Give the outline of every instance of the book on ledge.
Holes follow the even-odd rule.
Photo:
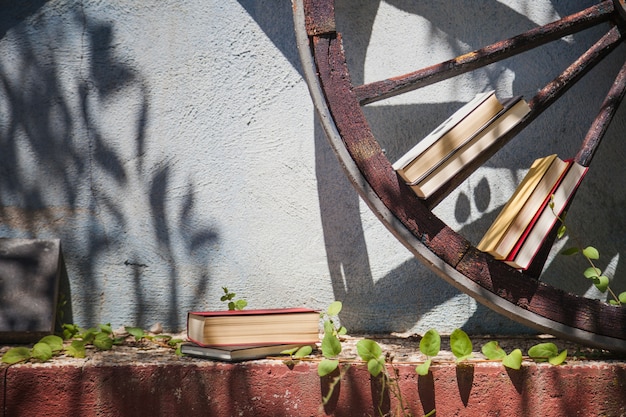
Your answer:
[[[489,253],[497,259],[505,259],[513,249],[530,223],[546,202],[546,199],[564,174],[569,165],[554,154],[535,160],[528,172],[507,203],[500,212],[478,245],[476,249]]]
[[[287,309],[240,310],[189,312],[187,320],[187,336],[190,341],[201,346],[265,345],[278,344],[296,344],[303,345],[316,343],[319,339],[320,312],[305,308],[289,308]]]
[[[408,183],[413,183],[442,162],[469,137],[481,128],[503,109],[503,105],[497,98],[494,90],[475,95],[475,98],[463,106],[418,143],[392,165],[398,174]]]
[[[304,345],[298,344],[287,344],[252,346],[245,345],[227,346],[201,346],[191,343],[185,343],[181,345],[181,352],[186,355],[207,359],[218,360],[232,362],[265,358],[269,356],[276,356],[281,355],[283,351],[302,347]]]
[[[462,144],[448,155],[437,165],[429,170],[422,176],[409,184],[418,197],[426,200],[453,179],[467,165],[485,153],[526,116],[530,112],[530,108],[525,100],[520,96],[516,96],[503,102],[503,109],[477,131],[464,140]]]
[[[588,170],[588,168],[570,160],[567,171],[550,195],[548,195],[546,201],[541,210],[537,212],[535,217],[504,262],[517,269],[525,270],[530,267],[538,251],[539,251],[571,200]]]

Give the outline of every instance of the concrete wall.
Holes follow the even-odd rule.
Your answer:
[[[444,332],[462,326],[469,332],[514,333],[528,330],[487,310],[439,279],[414,259],[371,214],[345,179],[317,121],[299,66],[289,1],[281,0],[169,1],[107,1],[39,0],[1,7],[0,28],[0,235],[7,237],[61,237],[67,264],[74,322],[84,326],[100,323],[147,326],[160,321],[169,331],[183,328],[187,310],[224,308],[219,300],[224,285],[248,300],[250,309],[301,305],[323,309],[335,298],[344,301],[343,323],[352,331],[422,332],[433,326]],[[590,1],[413,2],[408,0],[368,1],[337,0],[338,24],[344,35],[354,81],[371,81],[405,72],[446,59],[550,21],[594,3]],[[435,210],[448,223],[476,244],[534,158],[556,152],[566,159],[574,155],[625,53],[621,47],[530,127],[486,164]],[[529,98],[568,65],[606,30],[603,26],[451,81],[367,107],[366,111],[375,133],[392,161],[478,91],[495,88],[501,96],[522,94]],[[572,229],[600,250],[618,289],[624,288],[619,259],[624,247],[623,193],[624,155],[620,142],[624,126],[622,110],[612,126],[570,214]],[[582,264],[558,257],[548,263],[543,280],[597,297],[579,274]]]

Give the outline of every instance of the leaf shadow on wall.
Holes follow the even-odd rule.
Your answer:
[[[29,2],[34,8],[26,10],[19,2],[0,17],[0,34],[3,40],[16,46],[10,58],[0,63],[0,107],[3,111],[0,130],[0,229],[4,237],[59,237],[62,241],[68,270],[74,314],[77,310],[83,327],[110,320],[113,314],[125,324],[146,327],[159,320],[166,329],[180,329],[184,323],[184,313],[191,305],[181,305],[181,299],[193,300],[204,298],[208,289],[208,268],[209,250],[219,239],[219,233],[201,217],[195,205],[194,177],[189,174],[187,187],[174,193],[170,181],[174,161],[166,158],[155,168],[146,164],[145,155],[150,145],[146,132],[150,117],[150,97],[148,85],[140,73],[116,52],[115,25],[92,17],[87,13],[64,8],[40,8],[46,2]],[[132,115],[118,126],[104,125],[101,114],[113,111]],[[198,278],[190,285],[182,286],[181,265],[191,269]],[[37,26],[31,26],[27,20],[32,13],[39,13]],[[103,265],[104,258],[120,260],[115,265]],[[146,246],[152,234],[155,244]]]

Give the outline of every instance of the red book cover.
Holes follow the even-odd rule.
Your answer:
[[[530,233],[533,227],[536,223],[541,214],[548,205],[551,197],[560,184],[567,173],[573,162],[574,161],[570,159],[565,161],[568,165],[559,178],[549,193],[537,212],[535,214],[530,222],[511,251],[505,259],[505,261],[512,261],[515,257],[519,251],[527,237]]]
[[[523,239],[520,239],[520,243],[516,253],[507,257],[506,262],[517,268],[526,269],[531,265],[538,251],[542,246],[545,239],[558,221],[557,216],[560,216],[571,200],[588,170],[588,168],[572,162],[568,174],[571,170],[571,175],[567,175],[559,181],[559,186],[551,194],[555,194],[555,207],[554,209],[556,216],[551,213],[547,213],[548,208],[544,206],[543,210],[539,212],[536,219],[525,235]],[[538,228],[538,231],[532,230]],[[575,165],[575,169],[571,167]]]
[[[207,317],[214,316],[250,315],[284,314],[301,313],[309,313],[313,312],[320,313],[317,311],[312,309],[306,308],[281,308],[276,309],[266,309],[234,310],[208,311],[189,312],[189,314],[193,314]]]

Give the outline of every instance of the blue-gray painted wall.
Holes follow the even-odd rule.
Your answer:
[[[360,202],[327,145],[300,72],[289,1],[285,0],[87,1],[41,0],[3,5],[0,20],[0,236],[61,238],[67,265],[74,322],[84,326],[100,323],[147,326],[160,321],[168,331],[183,329],[187,310],[224,308],[219,299],[224,285],[249,301],[250,309],[301,305],[322,309],[335,299],[344,301],[343,323],[353,332],[422,332],[432,327],[445,332],[461,326],[469,332],[518,333],[528,330],[488,310],[440,280],[411,256]],[[595,2],[591,1],[502,1],[454,2],[398,0],[380,1],[337,0],[337,24],[343,33],[354,82],[372,81],[433,64],[556,19]],[[624,57],[624,48],[619,48],[526,130],[473,175],[434,211],[476,244],[535,158],[556,152],[564,158],[573,157]],[[477,92],[495,88],[501,96],[521,94],[528,98],[558,74],[603,33],[603,25],[479,71],[365,108],[373,130],[392,161]],[[618,290],[626,285],[621,259],[624,243],[624,110],[619,110],[570,213],[571,228],[587,243],[597,246]],[[589,296],[598,296],[579,273],[585,264],[558,256],[548,262],[543,280]]]

